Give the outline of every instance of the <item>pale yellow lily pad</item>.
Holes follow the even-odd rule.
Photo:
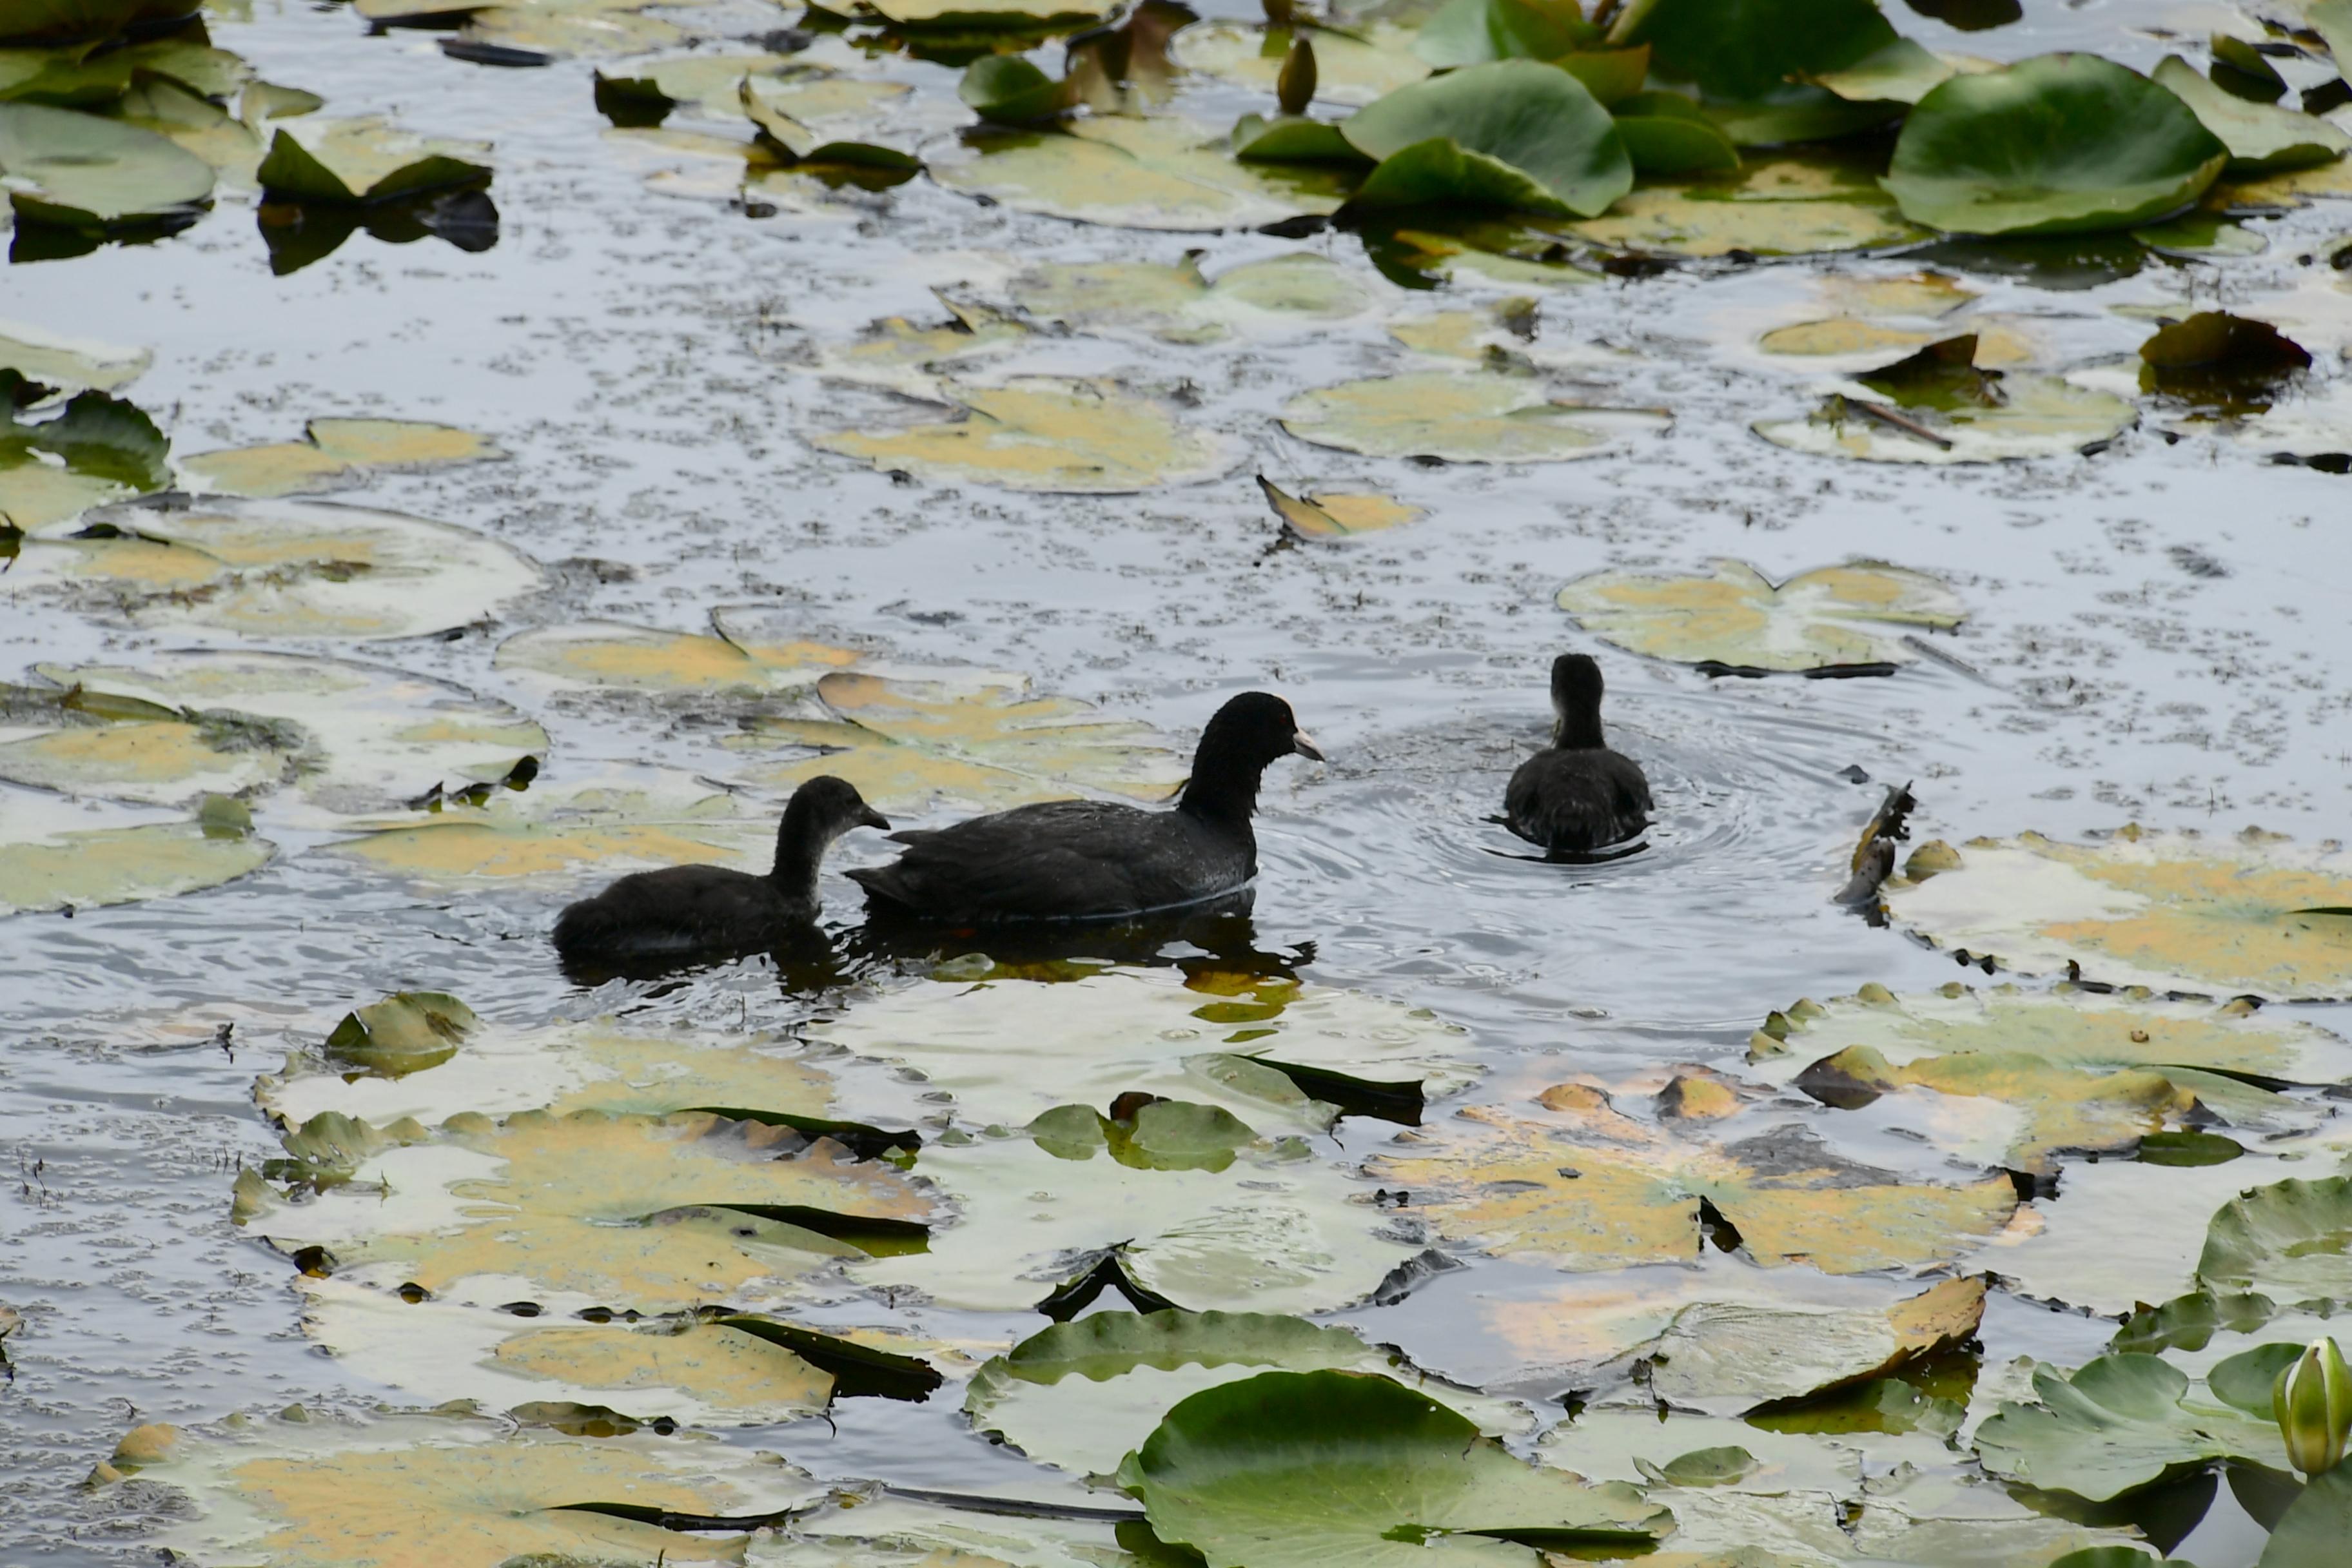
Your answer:
[[[587,1111],[522,1111],[498,1121],[474,1112],[449,1119],[436,1133],[369,1152],[311,1203],[273,1210],[262,1222],[268,1240],[288,1253],[323,1246],[335,1275],[379,1289],[414,1283],[435,1296],[488,1307],[527,1297],[550,1307],[677,1310],[713,1300],[753,1307],[803,1293],[836,1262],[866,1255],[829,1234],[841,1221],[924,1222],[933,1204],[919,1185],[886,1165],[856,1161],[828,1140],[792,1154],[800,1139],[792,1131],[694,1111],[660,1117]],[[737,1207],[832,1216],[822,1230]],[[319,1140],[315,1121],[288,1135],[289,1146],[308,1147]]]
[[[1330,491],[1289,495],[1261,476],[1256,480],[1277,516],[1299,536],[1311,539],[1338,539],[1381,531],[1411,523],[1426,515],[1425,510],[1381,493]]]
[[[362,482],[373,472],[414,472],[504,458],[507,454],[487,437],[457,427],[428,422],[367,418],[320,418],[308,423],[304,440],[208,451],[179,459],[175,466],[193,489],[246,496],[270,497],[324,490]]]
[[[664,694],[754,692],[793,689],[810,685],[824,673],[856,662],[857,651],[774,629],[772,617],[756,606],[713,611],[714,634],[682,633],[608,622],[571,623],[520,632],[499,645],[493,660],[495,668],[540,675],[557,689],[634,691]]]
[[[1729,1145],[1687,1141],[1623,1116],[1589,1089],[1573,1097],[1551,1096],[1557,1119],[1542,1122],[1481,1107],[1459,1113],[1468,1127],[1404,1136],[1432,1152],[1381,1156],[1370,1168],[1382,1184],[1402,1185],[1444,1235],[1501,1253],[1531,1256],[1572,1270],[1612,1269],[1646,1263],[1694,1261],[1703,1244],[1700,1205],[1709,1202],[1737,1230],[1752,1257],[1768,1267],[1804,1262],[1829,1274],[1853,1273],[1949,1261],[2006,1224],[2018,1201],[2006,1175],[1960,1185],[1923,1185],[1840,1160],[1802,1130],[1791,1126]]]
[[[1261,336],[1312,331],[1366,312],[1375,300],[1370,288],[1353,272],[1318,254],[1297,252],[1237,265],[1207,279],[1191,257],[1171,265],[1135,262],[1049,263],[1034,268],[1013,280],[1013,301],[1034,318],[1085,331],[1132,330],[1171,343],[1207,343],[1233,335]]]
[[[1877,184],[1874,172],[1859,163],[1822,154],[1784,153],[1750,157],[1737,174],[1717,178],[1645,183],[1617,202],[1607,215],[1566,226],[1565,234],[1612,248],[1702,258],[1743,251],[1760,256],[1881,248],[1930,239],[1932,234],[1909,223]]]
[[[659,98],[702,118],[738,121],[742,116],[740,85],[748,75],[773,75],[795,64],[791,55],[709,51],[640,61],[593,70],[600,99],[607,90],[616,90],[630,98]]]
[[[1431,68],[1413,51],[1419,27],[1396,21],[1376,20],[1338,30],[1307,27],[1302,34],[1288,29],[1212,19],[1183,28],[1174,40],[1177,58],[1185,69],[1269,95],[1275,94],[1281,67],[1295,39],[1302,35],[1312,46],[1317,66],[1317,100],[1359,107],[1427,77]]]
[[[63,391],[95,390],[111,392],[142,375],[152,363],[152,351],[60,335],[38,325],[14,321],[0,321],[0,370],[14,370],[28,380]]]
[[[1776,584],[1743,562],[1723,559],[1709,576],[1663,575],[1611,570],[1578,579],[1560,589],[1556,600],[1585,629],[1619,647],[1654,658],[1729,670],[1802,671],[1916,662],[1904,629],[1949,630],[1962,622],[1967,611],[1957,595],[1938,578],[1879,563],[1863,562],[1804,573]]]
[[[2064,844],[2031,832],[2008,840],[1979,839],[1961,847],[1956,866],[1923,880],[1889,883],[1886,900],[1895,918],[1943,945],[1991,955],[2023,973],[2048,973],[2077,964],[2088,978],[2210,994],[2252,994],[2278,999],[2315,1000],[2352,995],[2352,916],[2315,911],[2352,908],[2352,858],[2335,841],[2302,845],[2254,830],[2229,838],[2134,829],[2094,844]]]
[[[1501,371],[1413,372],[1352,382],[1298,394],[1285,405],[1280,423],[1294,436],[1322,446],[1383,458],[1430,457],[1457,462],[1529,462],[1578,460],[1620,449],[1636,436],[1657,433],[1672,422],[1664,410],[1599,407],[1554,398],[1541,377]]]
[[[606,58],[637,54],[676,47],[688,39],[687,31],[675,23],[635,11],[599,8],[561,9],[552,6],[500,5],[474,11],[457,35],[466,41],[567,58]]]
[[[1776,446],[1813,455],[1871,462],[1942,465],[2072,456],[2100,447],[2138,423],[2136,404],[2100,387],[2051,374],[2012,371],[2000,380],[1996,401],[1947,407],[1895,403],[1884,393],[1858,381],[1842,388],[1804,418],[1757,421],[1751,428]]]
[[[878,470],[908,472],[936,484],[969,483],[1044,493],[1120,494],[1214,479],[1231,468],[1236,458],[1230,442],[1181,423],[1167,405],[1101,379],[1024,376],[994,385],[948,383],[942,390],[962,407],[962,416],[950,422],[814,436],[810,442],[820,449],[866,461]]]
[[[265,866],[276,853],[273,844],[245,832],[124,808],[97,809],[41,793],[0,789],[0,915],[73,908],[93,908],[189,893],[232,880]]]
[[[1958,1345],[1974,1336],[1983,1314],[1986,1283],[1979,1278],[1948,1279],[1885,1308],[1839,1310],[1705,1302],[1684,1308],[1644,1352],[1649,1398],[1673,1407],[1717,1415],[1738,1414],[1771,1402],[1814,1396],[1892,1373],[1915,1361]]]
[[[401,513],[321,502],[219,498],[174,506],[133,505],[40,528],[23,542],[10,577],[21,586],[55,585],[153,628],[207,627],[258,637],[384,637],[415,636],[481,619],[543,582],[540,567],[509,546],[469,530]]]
[[[885,318],[871,324],[855,342],[824,348],[815,355],[815,369],[831,379],[886,387],[913,397],[939,397],[942,374],[969,369],[975,361],[998,355],[1026,342],[1033,335],[1024,324],[996,312],[943,300],[955,318],[947,324],[925,327],[902,317]]]
[[[474,1417],[394,1415],[360,1426],[307,1415],[228,1425],[214,1437],[160,1426],[137,1429],[109,1465],[114,1474],[171,1488],[185,1500],[155,1542],[204,1563],[267,1563],[273,1568],[456,1568],[456,1564],[512,1563],[730,1564],[742,1562],[744,1535],[681,1532],[578,1507],[601,1502],[698,1517],[743,1517],[804,1505],[823,1491],[808,1477],[769,1458],[717,1444],[653,1436],[573,1438]]]
[[[1345,196],[1345,176],[1324,166],[1246,163],[1231,158],[1224,135],[1180,119],[1103,116],[1055,130],[984,130],[967,133],[961,147],[934,153],[929,161],[933,179],[944,186],[1026,211],[1113,226],[1181,231],[1255,227],[1300,215],[1333,213]]]
[[[1064,797],[1087,789],[1157,802],[1171,795],[1187,774],[1185,762],[1159,732],[1139,721],[1104,716],[1090,704],[1071,698],[1033,694],[1021,676],[947,672],[929,679],[835,669],[814,683],[822,708],[807,717],[754,717],[730,744],[746,752],[790,746],[815,753],[795,761],[750,763],[740,775],[754,786],[782,795],[819,773],[844,777],[882,811],[923,806],[941,796],[999,805]]]
[[[907,28],[938,27],[979,30],[993,26],[1030,29],[1049,27],[1057,31],[1103,20],[1116,7],[1103,0],[857,0],[858,8]]]

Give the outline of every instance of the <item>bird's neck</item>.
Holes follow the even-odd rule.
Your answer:
[[[1196,755],[1193,771],[1180,799],[1179,809],[1199,819],[1241,824],[1245,829],[1255,805],[1264,767],[1216,762]]]
[[[1598,712],[1563,712],[1557,713],[1551,744],[1558,750],[1599,750],[1607,747]]]
[[[814,900],[819,867],[829,842],[824,836],[788,822],[779,833],[774,863],[767,879],[785,897],[807,901]]]

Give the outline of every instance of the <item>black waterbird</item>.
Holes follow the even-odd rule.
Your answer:
[[[1563,654],[1551,666],[1551,693],[1555,720],[1551,745],[1518,765],[1506,792],[1506,821],[1513,833],[1554,853],[1586,854],[1633,838],[1649,825],[1653,804],[1648,784],[1638,764],[1607,746],[1600,716],[1604,686],[1600,666],[1589,655]]]

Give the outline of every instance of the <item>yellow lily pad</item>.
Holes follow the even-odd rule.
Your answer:
[[[1672,420],[1664,410],[1606,408],[1553,399],[1544,380],[1531,375],[1482,370],[1471,373],[1412,372],[1351,382],[1302,393],[1286,404],[1280,422],[1290,434],[1318,445],[1384,458],[1431,457],[1459,462],[1570,461],[1621,449],[1633,437],[1662,431]]]
[[[2058,376],[2028,372],[2007,372],[2000,382],[1996,401],[1947,407],[1892,404],[1882,392],[1857,381],[1839,391],[1804,418],[1757,421],[1751,428],[1775,445],[1814,455],[1872,462],[1941,465],[2071,456],[2104,446],[2138,422],[2135,404],[2102,388]]]
[[[1645,1380],[1653,1404],[1717,1415],[1734,1415],[1775,1401],[1811,1397],[1889,1374],[1916,1361],[1962,1343],[1976,1334],[1983,1311],[1987,1284],[1979,1278],[1946,1280],[1887,1307],[1841,1310],[1704,1302],[1684,1308],[1643,1353],[1649,1364]]]
[[[2129,828],[2095,844],[2064,844],[2031,832],[2008,840],[1979,839],[1961,847],[1958,866],[1923,880],[1889,883],[1886,900],[1895,916],[1940,944],[1993,955],[2022,973],[2046,973],[2078,965],[2086,977],[2164,990],[2312,1001],[2352,995],[2352,856],[2333,841],[2301,845],[2252,829],[2232,838]]]
[[[427,422],[366,418],[320,418],[307,424],[304,440],[208,451],[177,460],[182,477],[202,489],[247,496],[270,497],[330,489],[363,481],[373,471],[413,472],[504,458],[507,454],[489,438],[457,427]]]
[[[686,54],[594,69],[600,105],[606,90],[617,90],[627,98],[665,100],[673,109],[681,108],[704,118],[733,121],[742,118],[740,85],[748,75],[774,75],[794,64],[792,55],[712,51]]]
[[[1105,0],[857,0],[858,7],[902,27],[981,30],[992,26],[1060,31],[1103,20],[1115,7]]]
[[[857,651],[775,630],[771,616],[754,606],[713,611],[714,635],[673,632],[609,622],[572,623],[522,632],[501,643],[492,660],[496,668],[543,676],[558,689],[607,689],[667,694],[773,691],[805,687],[824,673],[856,662]]]
[[[581,1507],[596,1502],[696,1517],[741,1517],[798,1507],[822,1494],[811,1479],[768,1458],[715,1444],[639,1436],[576,1439],[479,1418],[425,1415],[389,1416],[361,1426],[305,1415],[236,1425],[212,1437],[164,1426],[138,1428],[110,1465],[115,1474],[172,1488],[185,1500],[157,1542],[200,1562],[265,1562],[276,1568],[425,1568],[431,1564],[522,1562],[740,1564],[745,1536],[684,1532]]]
[[[273,1210],[264,1221],[269,1241],[289,1254],[321,1246],[332,1258],[330,1273],[378,1289],[414,1283],[434,1296],[487,1307],[526,1297],[551,1308],[612,1307],[668,1311],[715,1300],[751,1307],[803,1292],[836,1262],[866,1255],[829,1233],[852,1221],[924,1222],[933,1204],[917,1184],[887,1165],[858,1162],[828,1140],[792,1154],[802,1140],[793,1131],[695,1111],[660,1116],[522,1111],[498,1121],[474,1112],[449,1119],[438,1132],[363,1154],[341,1182],[307,1204]],[[318,1119],[288,1135],[289,1148],[315,1145],[321,1124]]]
[[[1326,166],[1247,163],[1232,159],[1223,135],[1181,119],[1103,117],[1076,121],[1066,128],[1045,131],[993,129],[967,132],[961,146],[930,159],[931,176],[941,185],[1025,211],[1113,226],[1178,231],[1205,231],[1258,226],[1304,214],[1331,214],[1344,199],[1347,175]]]
[[[1753,156],[1735,174],[1712,178],[1644,183],[1617,202],[1606,215],[1565,226],[1562,233],[1612,248],[1700,258],[1720,257],[1738,250],[1765,256],[1881,248],[1920,242],[1933,235],[1904,219],[1892,198],[1876,184],[1875,172],[1851,159],[1814,153]]]
[[[14,370],[27,380],[68,392],[88,390],[112,392],[142,375],[152,364],[152,351],[60,336],[35,324],[0,320],[0,370]]]
[[[1322,492],[1292,496],[1260,476],[1256,481],[1278,517],[1299,536],[1311,539],[1338,539],[1389,530],[1412,522],[1426,515],[1425,510],[1377,492]]]
[[[1131,262],[1049,263],[1034,268],[1013,279],[1013,300],[1033,317],[1087,331],[1130,329],[1170,342],[1203,343],[1220,341],[1236,332],[1251,336],[1308,331],[1362,313],[1373,304],[1372,291],[1354,273],[1320,255],[1298,252],[1237,265],[1209,280],[1191,258],[1171,265]]]
[[[874,321],[855,342],[821,350],[814,363],[820,374],[837,380],[887,387],[912,397],[938,398],[941,392],[940,376],[952,369],[968,369],[974,361],[997,355],[1027,341],[1033,335],[1024,324],[996,312],[941,299],[955,317],[949,324],[924,327],[899,316]]]
[[[562,58],[607,58],[638,54],[678,46],[688,38],[686,31],[675,23],[631,10],[598,8],[560,9],[553,6],[499,5],[474,11],[457,35],[468,42],[528,50]]]
[[[923,806],[941,796],[996,805],[1065,797],[1083,790],[1104,791],[1146,801],[1164,800],[1183,782],[1186,763],[1157,731],[1139,721],[1107,717],[1078,699],[1031,695],[1024,678],[978,673],[923,680],[836,669],[815,680],[821,712],[808,717],[754,717],[731,744],[745,752],[791,746],[816,753],[796,761],[751,763],[740,775],[754,786],[782,795],[821,773],[845,778],[882,811]]]
[[[822,435],[810,439],[818,448],[866,461],[878,470],[905,471],[938,484],[971,483],[1045,493],[1120,494],[1214,479],[1231,468],[1236,458],[1229,441],[1181,424],[1167,405],[1104,380],[1024,375],[993,386],[950,383],[942,390],[962,406],[962,416],[950,422]]]
[[[1578,579],[1560,590],[1556,600],[1584,629],[1633,652],[1727,672],[1768,671],[1801,672],[1915,662],[1903,628],[1948,630],[1959,625],[1967,612],[1958,596],[1938,578],[1883,563],[1864,562],[1804,573],[1776,585],[1745,563],[1719,559],[1711,576],[1657,575],[1627,571],[1606,571]]]
[[[97,811],[46,794],[0,789],[0,914],[120,904],[187,893],[234,880],[268,863],[275,846],[248,833],[121,808]]]
[[[1752,1257],[1766,1267],[1804,1262],[1826,1273],[1844,1274],[1952,1260],[2006,1224],[2018,1201],[2006,1175],[1961,1185],[1921,1185],[1841,1160],[1795,1126],[1729,1144],[1687,1142],[1618,1113],[1595,1091],[1550,1098],[1559,1119],[1542,1122],[1481,1107],[1460,1113],[1477,1132],[1454,1132],[1426,1155],[1381,1155],[1370,1169],[1385,1184],[1402,1184],[1444,1235],[1501,1253],[1533,1256],[1574,1271],[1696,1260],[1703,1245],[1700,1205],[1707,1202],[1735,1228]],[[1432,1136],[1407,1134],[1406,1140],[1432,1146]]]

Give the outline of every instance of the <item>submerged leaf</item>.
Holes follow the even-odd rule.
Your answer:
[[[1916,661],[1902,627],[1948,631],[1966,618],[1966,607],[1941,579],[1883,563],[1864,562],[1802,574],[1776,585],[1744,563],[1721,559],[1711,576],[1660,576],[1630,572],[1603,572],[1581,578],[1561,589],[1556,601],[1585,627],[1619,647],[1648,656],[1698,665],[1711,673],[1811,672],[1858,668],[1874,670]]]
[[[1066,494],[1128,494],[1160,486],[1198,483],[1226,472],[1234,461],[1228,442],[1182,425],[1164,405],[1105,380],[1023,375],[996,385],[946,384],[944,390],[962,405],[964,417],[946,423],[812,437],[812,446],[866,461],[877,469],[908,471],[936,483],[979,483],[1019,490]]]

